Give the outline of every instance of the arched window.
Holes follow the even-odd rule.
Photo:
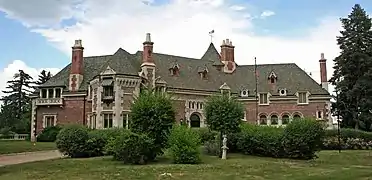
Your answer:
[[[193,128],[199,128],[200,126],[200,116],[198,114],[194,113],[190,116],[190,126]]]
[[[267,119],[266,115],[260,115],[260,125],[267,125]]]
[[[296,114],[293,116],[293,120],[297,120],[301,119],[301,116],[298,114]]]
[[[271,124],[273,125],[277,125],[278,123],[278,116],[276,115],[272,115],[271,118]]]
[[[290,115],[286,115],[286,114],[282,116],[282,124],[284,125],[288,124],[290,119],[289,116]]]

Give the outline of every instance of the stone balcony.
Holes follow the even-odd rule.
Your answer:
[[[36,101],[36,105],[63,105],[63,101],[62,98],[38,98]]]

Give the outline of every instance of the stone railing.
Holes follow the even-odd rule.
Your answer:
[[[36,101],[36,105],[63,105],[63,101],[62,98],[38,98]]]
[[[0,133],[0,140],[26,140],[29,135],[27,134],[19,134],[5,135],[1,135]]]

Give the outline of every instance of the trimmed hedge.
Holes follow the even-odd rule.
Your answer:
[[[311,159],[315,157],[315,153],[321,150],[322,144],[322,139],[324,135],[324,130],[321,124],[314,120],[305,119],[293,121],[285,127],[287,128],[281,128],[248,124],[243,125],[240,133],[235,134],[237,137],[237,150],[245,154],[261,156],[281,158],[306,159]]]
[[[340,141],[341,149],[343,150],[364,149],[372,149],[372,133],[359,130],[344,128],[346,129],[340,129]],[[323,144],[323,149],[331,150],[335,150],[339,149],[338,134],[338,130],[336,129],[334,130],[326,130],[325,137]]]
[[[168,140],[169,148],[171,154],[173,159],[173,162],[177,164],[196,164],[201,162],[200,149],[201,141],[199,135],[193,130],[189,128],[188,127],[175,125],[172,129],[171,133]]]
[[[196,128],[191,130],[195,131],[199,136],[202,144],[203,143],[208,142],[208,141],[215,140],[215,139],[219,134],[219,133],[215,131],[211,131],[210,129],[206,128]]]
[[[40,142],[55,142],[57,138],[57,136],[59,132],[62,128],[63,127],[57,126],[50,126],[52,127],[47,127],[43,129],[41,133],[37,136],[37,141]]]

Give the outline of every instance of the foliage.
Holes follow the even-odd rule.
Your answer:
[[[88,129],[85,127],[77,125],[69,125],[60,130],[59,134],[57,136],[56,145],[60,152],[64,154],[74,158],[85,157],[89,157],[89,155],[87,151],[86,150],[86,146],[87,142],[89,139]]]
[[[372,118],[372,66],[372,24],[371,19],[365,11],[359,4],[355,4],[347,18],[341,18],[343,30],[341,32],[341,36],[337,37],[337,43],[341,50],[340,55],[334,59],[335,64],[333,76],[330,80],[331,83],[337,87],[334,88],[338,91],[337,100],[332,106],[332,111],[341,116],[342,118],[341,126],[345,127],[358,129],[371,130]]]
[[[173,162],[177,164],[196,164],[200,162],[201,160],[200,153],[200,149],[201,141],[199,136],[196,132],[189,128],[188,127],[175,125],[172,130],[168,140],[169,145],[169,149],[173,159]]]
[[[89,131],[88,133],[88,137],[89,137],[85,144],[84,150],[86,155],[86,157],[91,157],[100,156],[104,155],[104,149],[107,143],[107,138],[106,140],[104,136],[102,136],[102,134],[98,132],[100,131]]]
[[[243,105],[234,98],[227,95],[216,95],[210,97],[206,102],[204,109],[204,114],[205,114],[208,127],[212,130],[228,134],[229,133],[237,132],[239,130],[239,126],[241,122],[241,120],[244,115],[244,109]]]
[[[284,131],[282,128],[278,128],[269,126],[263,126],[247,124],[242,127],[241,131],[238,135],[237,146],[242,153],[249,155],[254,155],[270,157],[286,157],[282,143],[283,141]]]
[[[0,128],[7,127],[11,127],[11,130],[18,133],[29,133],[30,129],[30,125],[29,121],[31,113],[30,99],[28,95],[32,92],[33,88],[32,84],[34,84],[31,76],[26,73],[22,70],[18,70],[20,71],[14,75],[14,79],[7,82],[7,88],[2,92],[6,94],[2,98],[3,104],[0,111]]]
[[[56,141],[56,138],[58,134],[61,129],[61,127],[59,126],[50,126],[52,127],[47,127],[43,129],[41,133],[37,136],[37,141],[40,142],[52,142]]]
[[[215,156],[219,156],[221,153],[221,148],[219,142],[220,141],[216,139],[214,140],[210,140],[205,142],[203,148],[203,152],[208,155]]]
[[[154,139],[154,145],[152,150],[153,154],[150,160],[155,159],[156,155],[164,153],[162,149],[166,147],[167,143],[167,139],[173,124],[175,121],[175,111],[172,105],[171,100],[169,96],[163,93],[159,92],[155,92],[148,89],[143,89],[138,98],[134,102],[131,107],[131,124],[130,128],[132,132],[139,133],[145,133],[152,139]]]
[[[113,147],[112,145],[113,156],[115,160],[122,161],[127,164],[146,164],[150,159],[153,154],[151,151],[153,149],[154,143],[153,139],[149,138],[147,135],[143,134],[138,134],[128,131],[124,131],[114,140],[113,141]]]
[[[127,131],[126,129],[122,128],[109,128],[111,129],[107,129],[93,130],[94,132],[103,138],[104,142],[104,154],[107,155],[113,155],[113,148],[115,140],[118,137],[124,132]]]
[[[44,70],[43,69],[40,73],[40,75],[38,77],[38,81],[35,83],[39,85],[43,84],[49,80],[52,76],[52,75],[49,70],[48,72]]]
[[[341,149],[365,149],[372,148],[372,133],[359,130],[345,128],[340,130],[340,139]],[[339,149],[338,136],[338,131],[336,130],[326,130],[325,133],[326,138],[325,139],[323,143],[323,149],[334,150],[335,150]]]
[[[201,143],[204,143],[208,141],[215,140],[218,135],[218,132],[214,131],[209,130],[211,129],[205,128],[196,128],[191,130],[195,131],[198,134],[201,140]]]
[[[324,129],[321,123],[317,122],[316,120],[308,119],[304,119],[300,120],[293,121],[289,124],[288,124],[284,130],[283,139],[283,145],[287,156],[291,158],[300,159],[311,159],[315,157],[315,153],[321,150],[324,134]]]

